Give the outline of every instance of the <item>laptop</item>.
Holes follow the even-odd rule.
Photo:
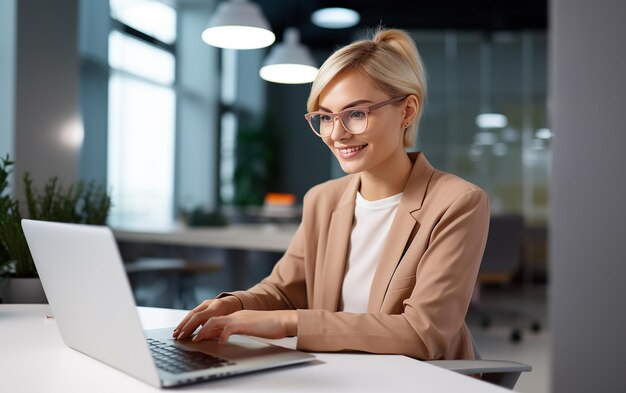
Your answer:
[[[111,229],[107,227],[25,220],[21,224],[53,314],[64,342],[69,347],[157,387],[169,387],[231,376],[260,370],[306,362],[316,358],[312,355],[294,350],[272,345],[242,335],[234,335],[223,345],[211,340],[194,343],[189,340],[172,340],[172,328],[143,331],[130,285]]]

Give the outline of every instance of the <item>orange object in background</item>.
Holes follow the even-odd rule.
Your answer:
[[[294,194],[284,193],[266,193],[264,201],[265,205],[284,206],[292,206],[296,203],[296,198]]]

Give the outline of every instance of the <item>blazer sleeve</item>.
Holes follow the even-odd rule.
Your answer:
[[[307,296],[303,246],[304,236],[302,223],[298,228],[285,253],[274,267],[270,275],[258,284],[245,291],[228,292],[220,294],[217,298],[225,298],[231,296],[238,298],[242,305],[243,309],[262,310],[299,309],[308,307]]]
[[[461,331],[476,279],[487,237],[489,221],[489,204],[487,194],[477,187],[461,194],[446,210],[431,232],[429,244],[417,265],[415,285],[409,298],[403,301],[403,310],[402,314],[332,312],[321,310],[298,310],[298,349],[312,351],[363,351],[372,353],[401,354],[421,359],[442,359]]]

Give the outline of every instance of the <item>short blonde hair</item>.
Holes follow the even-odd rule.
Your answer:
[[[375,85],[393,97],[414,94],[419,102],[418,113],[410,125],[405,129],[404,138],[405,147],[413,146],[426,97],[426,71],[413,39],[405,32],[397,29],[387,29],[379,27],[375,32],[373,38],[356,41],[334,52],[322,65],[313,83],[307,103],[307,110],[311,112],[318,109],[320,95],[329,82],[342,72],[348,70],[356,70],[366,77]]]

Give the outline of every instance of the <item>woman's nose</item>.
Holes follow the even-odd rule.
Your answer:
[[[338,140],[342,140],[350,137],[352,134],[346,130],[342,122],[339,117],[337,117],[333,119],[334,124],[333,125],[333,129],[331,133],[331,139],[336,141]]]

